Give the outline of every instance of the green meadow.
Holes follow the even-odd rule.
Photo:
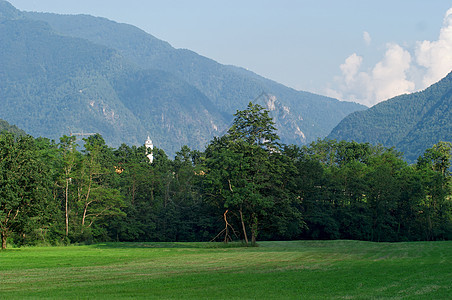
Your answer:
[[[0,299],[47,298],[65,299],[70,298],[110,299],[117,298],[226,299],[370,299],[374,298],[405,299],[452,299],[452,242],[378,243],[340,240],[334,241],[259,242],[258,247],[243,247],[239,244],[201,243],[106,243],[82,246],[11,248],[0,252]]]

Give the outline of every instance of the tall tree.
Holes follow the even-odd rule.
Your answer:
[[[60,149],[61,161],[62,175],[61,180],[63,181],[64,189],[64,200],[65,222],[65,236],[67,237],[69,233],[69,205],[70,189],[70,185],[74,176],[73,172],[77,164],[78,154],[79,154],[76,150],[77,145],[75,136],[68,136],[64,135],[64,136],[60,138],[59,151]]]
[[[248,229],[251,234],[251,242],[255,244],[258,234],[259,222],[275,204],[273,195],[269,192],[273,184],[279,184],[272,177],[276,160],[271,157],[281,155],[278,135],[268,111],[258,104],[250,103],[244,111],[237,111],[233,124],[225,136],[213,140],[206,151],[206,160],[207,174],[205,180],[208,184],[209,194],[220,201],[225,209],[236,211],[239,217],[240,225],[244,240],[248,244]]]
[[[419,157],[417,167],[421,172],[422,176],[422,181],[424,188],[425,196],[422,208],[426,231],[425,232],[425,237],[427,240],[436,239],[452,238],[452,179],[450,173],[450,168],[452,160],[452,143],[448,142],[440,142],[431,148],[426,150],[423,156]]]
[[[79,229],[77,235],[81,235],[81,239],[88,238],[89,233],[85,231],[92,229],[96,221],[108,215],[117,214],[122,214],[121,208],[123,205],[123,197],[118,190],[110,185],[110,177],[116,175],[114,166],[115,162],[112,150],[106,145],[104,139],[98,133],[85,139],[83,159],[78,167],[77,173],[75,177],[77,185],[77,195],[76,212],[78,224],[76,224]]]
[[[6,248],[7,239],[10,234],[20,232],[27,221],[34,213],[36,208],[45,209],[39,205],[50,195],[49,181],[44,178],[50,173],[46,170],[46,166],[38,157],[34,139],[29,136],[23,136],[16,138],[11,134],[5,133],[0,135],[0,231],[2,243],[2,249]]]
[[[269,115],[269,111],[258,104],[254,104],[250,102],[245,110],[241,111],[237,111],[234,115],[234,119],[233,124],[228,131],[228,139],[234,142],[242,141],[251,146],[257,146],[266,150],[275,151],[279,151],[279,137],[276,132],[275,124]]]

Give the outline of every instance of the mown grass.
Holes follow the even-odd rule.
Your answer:
[[[108,243],[85,246],[51,247],[38,247],[11,249],[0,252],[0,299],[47,298],[88,298],[95,299],[128,298],[215,299],[370,299],[374,298],[405,299],[452,299],[452,242],[375,243],[354,241],[293,241],[289,242],[261,242],[258,247],[223,246],[215,243]]]

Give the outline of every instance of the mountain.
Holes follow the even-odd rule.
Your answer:
[[[97,18],[85,15],[74,15],[70,16],[45,13],[26,13],[27,17],[47,22],[58,31],[66,35],[87,39],[95,43],[115,49],[131,61],[142,67],[163,70],[172,74],[184,80],[198,89],[232,120],[232,116],[237,110],[245,108],[249,101],[253,101],[264,92],[275,97],[289,109],[293,119],[298,119],[297,127],[304,133],[305,138],[301,138],[297,128],[287,128],[277,123],[281,138],[286,142],[299,144],[306,143],[327,135],[335,125],[347,115],[354,111],[367,108],[356,103],[344,102],[306,92],[297,91],[267,79],[247,70],[233,66],[226,66],[186,49],[175,49],[166,42],[162,41],[131,25],[121,24],[102,18]]]
[[[0,117],[36,136],[40,135],[56,139],[62,135],[72,132],[100,132],[109,145],[117,146],[122,142],[130,144],[141,144],[146,136],[150,135],[157,147],[164,149],[168,154],[173,154],[185,144],[192,148],[202,150],[206,142],[214,136],[224,133],[230,124],[236,110],[244,109],[249,101],[259,100],[259,95],[264,94],[274,100],[264,102],[275,117],[282,141],[286,143],[304,144],[327,135],[340,120],[351,112],[366,109],[362,105],[340,101],[306,92],[297,91],[238,67],[222,65],[212,60],[185,49],[175,49],[169,44],[156,38],[133,26],[85,15],[61,15],[18,11],[6,1],[0,0],[0,97],[4,105],[0,106]]]
[[[5,20],[0,23],[0,80],[0,92],[2,104],[0,108],[0,117],[19,126],[31,134],[53,137],[69,134],[71,130],[100,131],[109,137],[128,132],[136,132],[141,126],[133,115],[124,109],[108,81],[108,76],[121,69],[124,64],[114,50],[93,44],[85,40],[64,37],[55,34],[48,24],[25,19]],[[118,111],[115,117],[111,115],[111,111]]]
[[[146,136],[152,133],[161,148],[170,153],[175,153],[182,145],[187,144],[195,148],[204,143],[212,136],[212,128],[206,128],[204,121],[215,122],[214,126],[227,126],[224,118],[202,93],[182,80],[166,72],[155,70],[144,71],[123,57],[116,50],[82,39],[57,34],[48,23],[29,19],[18,11],[14,14],[10,8],[8,15],[13,15],[13,19],[4,19],[0,21],[0,70],[0,93],[1,97],[0,116],[11,123],[16,124],[35,136],[44,136],[57,139],[64,134],[68,135],[73,132],[100,132],[110,145],[117,146],[123,142],[131,144],[141,144]],[[144,87],[147,96],[139,95]],[[190,123],[186,116],[197,121]],[[143,113],[152,110],[148,115]],[[168,116],[164,115],[166,109]]]
[[[353,140],[359,142],[369,142],[373,144],[381,144],[388,147],[394,146],[405,154],[405,158],[411,162],[415,161],[424,151],[439,141],[452,141],[452,71],[442,80],[423,91],[396,97],[380,103],[364,111],[352,113],[339,123],[328,136],[328,138],[340,140]]]
[[[17,135],[26,135],[26,132],[14,125],[10,125],[7,121],[0,119],[0,133],[5,131],[10,132]]]
[[[8,2],[4,1],[0,1],[0,21],[7,20],[11,20],[16,19],[23,18],[23,14],[14,7]]]

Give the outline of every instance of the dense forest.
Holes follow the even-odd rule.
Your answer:
[[[329,140],[319,140],[303,147],[281,144],[269,112],[260,105],[250,103],[246,109],[236,113],[231,128],[222,136],[211,140],[204,151],[192,150],[184,145],[172,160],[160,149],[153,149],[154,162],[148,161],[146,148],[123,144],[117,148],[108,147],[100,134],[92,135],[84,139],[82,144],[73,136],[62,136],[58,142],[47,139],[15,134],[4,131],[0,136],[0,229],[3,249],[8,245],[89,243],[95,241],[242,241],[248,245],[260,240],[324,239],[352,239],[376,241],[444,240],[452,238],[452,183],[450,170],[452,143],[440,141],[418,158],[415,164],[409,165],[404,161],[401,153],[391,148],[363,143]]]

